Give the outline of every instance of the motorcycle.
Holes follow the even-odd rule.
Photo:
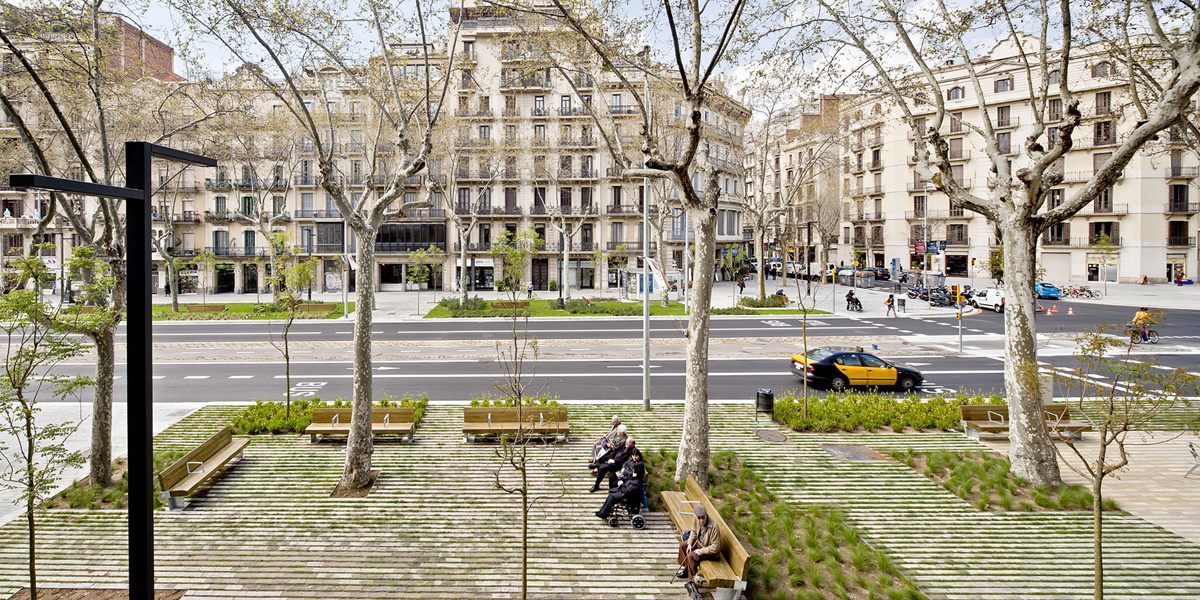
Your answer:
[[[928,301],[931,306],[952,306],[953,302],[948,294],[933,292],[928,295]]]

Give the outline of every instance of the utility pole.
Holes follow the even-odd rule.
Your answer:
[[[649,265],[650,256],[649,252],[650,238],[649,209],[649,198],[650,194],[648,177],[643,177],[642,207],[643,217],[643,280],[642,284],[643,302],[643,408],[647,411],[651,410],[650,397],[650,341],[649,296],[651,271]],[[644,104],[647,111],[646,120],[649,124],[651,117],[650,108],[650,98],[648,92],[648,71],[644,74],[643,85]],[[646,45],[643,50],[649,63],[650,47]]]

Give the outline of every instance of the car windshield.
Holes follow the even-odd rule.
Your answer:
[[[814,362],[818,362],[833,355],[833,352],[827,349],[818,348],[810,350],[806,356]]]

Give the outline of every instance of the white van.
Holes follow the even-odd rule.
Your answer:
[[[1005,300],[1003,290],[995,288],[989,288],[977,292],[972,298],[970,303],[977,308],[986,308],[991,309],[997,312],[1003,312]]]

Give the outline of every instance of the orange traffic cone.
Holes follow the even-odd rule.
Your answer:
[[[1073,316],[1073,307],[1069,307],[1068,312],[1068,316]]]
[[[1057,306],[1058,305],[1054,304],[1048,314],[1053,314],[1058,312]]]

